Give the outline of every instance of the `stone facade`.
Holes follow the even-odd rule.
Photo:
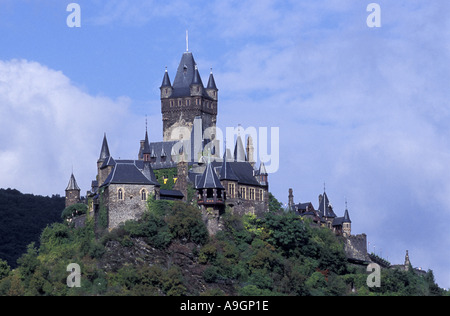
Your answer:
[[[108,212],[108,228],[112,229],[117,227],[128,220],[136,220],[140,218],[147,208],[147,199],[152,195],[157,194],[155,185],[142,185],[112,184],[105,188],[102,201]]]
[[[359,263],[367,262],[371,261],[368,255],[367,250],[367,238],[366,234],[361,234],[355,235],[348,236],[344,238],[345,243],[344,245],[344,249],[348,259],[351,261]]]

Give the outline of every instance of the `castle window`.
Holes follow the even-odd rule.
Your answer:
[[[264,196],[263,192],[264,192],[261,188],[259,191],[259,197],[260,201],[263,201],[264,200]]]
[[[170,107],[173,107],[174,106],[174,102],[172,99],[170,102]]]
[[[241,187],[240,191],[241,199],[246,199],[246,189],[245,187]]]
[[[186,105],[189,106],[190,106],[190,100],[188,100],[190,99],[186,100]]]
[[[178,105],[181,106],[182,106],[182,100],[178,100]]]
[[[118,200],[123,200],[123,190],[121,187],[118,191],[117,196],[118,196]]]
[[[141,192],[141,199],[142,201],[146,201],[147,199],[147,191],[144,189],[142,189]]]
[[[200,99],[196,99],[196,105],[200,105]]]
[[[255,190],[254,188],[250,188],[249,191],[249,199],[251,200],[255,200]]]
[[[228,191],[230,192],[228,192],[230,196],[230,198],[235,198],[235,184],[233,183],[229,183],[228,186]]]

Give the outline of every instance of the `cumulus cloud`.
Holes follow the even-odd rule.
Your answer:
[[[52,194],[63,194],[73,166],[80,185],[85,190],[89,189],[90,182],[95,176],[95,164],[104,132],[111,131],[112,136],[116,136],[119,143],[119,135],[124,134],[127,126],[122,120],[130,116],[127,111],[131,101],[126,98],[114,100],[101,96],[92,96],[75,85],[61,72],[50,69],[40,63],[23,60],[12,60],[10,61],[0,61],[0,105],[1,109],[0,122],[0,187],[12,187],[26,192],[45,195]]]

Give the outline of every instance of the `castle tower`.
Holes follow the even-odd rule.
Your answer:
[[[411,263],[409,257],[408,250],[406,250],[405,260],[404,264],[406,272],[407,271],[408,271],[411,265]]]
[[[72,174],[67,187],[65,191],[65,206],[66,208],[72,205],[80,203],[81,198],[80,197],[80,189],[73,174],[72,172]]]
[[[164,75],[161,87],[161,108],[163,124],[163,141],[180,140],[183,134],[189,136],[192,130],[195,117],[199,116],[202,120],[202,133],[207,129],[212,128],[211,134],[215,137],[215,129],[217,117],[218,105],[218,101],[217,88],[211,72],[207,88],[205,89],[196,63],[192,53],[187,51],[183,53],[173,84],[171,82],[167,70]]]
[[[250,164],[251,164],[253,168],[255,164],[254,154],[253,138],[249,135],[247,139],[247,144],[246,149],[247,159]]]
[[[109,160],[110,156],[109,148],[105,132],[104,136],[101,149],[99,158],[97,162],[97,171],[98,169],[97,177],[98,185],[101,186],[104,182],[109,174],[108,172],[109,168],[102,168],[105,163],[105,161]]]
[[[290,211],[293,211],[294,209],[294,202],[293,189],[291,188],[289,188],[288,203],[288,207]]]
[[[209,161],[204,172],[197,185],[197,203],[202,209],[202,216],[205,223],[210,234],[213,235],[222,228],[222,216],[225,211],[225,189],[222,185],[211,162]]]
[[[346,207],[342,224],[343,226],[343,236],[345,237],[349,237],[351,234],[351,221],[349,215],[348,208]]]

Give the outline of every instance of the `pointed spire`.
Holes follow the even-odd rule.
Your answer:
[[[207,90],[208,89],[218,90],[216,85],[212,70],[212,67],[211,70],[207,86]]]
[[[166,87],[171,87],[171,83],[167,69],[167,68],[166,66],[165,72],[162,83],[161,88]]]
[[[66,190],[67,191],[76,190],[80,191],[80,189],[75,178],[73,173],[72,173],[67,187]]]
[[[146,154],[151,154],[151,151],[149,141],[148,132],[146,128],[146,130],[144,144],[143,152],[144,156]]]
[[[220,180],[224,180],[237,181],[239,180],[235,174],[231,166],[231,165],[227,159],[227,153],[226,144],[225,147],[223,158],[223,161],[221,170],[220,175]]]
[[[193,79],[191,85],[199,85],[203,86],[203,85],[198,69],[197,65],[195,65],[194,74]]]
[[[107,140],[106,135],[106,133],[105,132],[104,136],[101,150],[98,162],[102,162],[109,157],[110,157],[110,154]]]
[[[144,168],[142,171],[143,175],[153,184],[157,185],[159,184],[157,180],[150,162],[149,161],[145,161],[144,164]]]
[[[239,126],[237,139],[236,142],[234,152],[234,158],[236,162],[245,162],[246,160],[246,156],[244,147],[240,134],[240,126]]]
[[[351,221],[349,215],[348,209],[346,208],[344,215],[344,217],[343,222],[346,223],[351,223]]]
[[[266,170],[265,164],[261,161],[260,167],[259,170],[259,174],[262,175],[268,175],[267,171]]]
[[[224,189],[212,165],[212,163],[208,162],[207,166],[198,183],[197,188],[198,189]]]

